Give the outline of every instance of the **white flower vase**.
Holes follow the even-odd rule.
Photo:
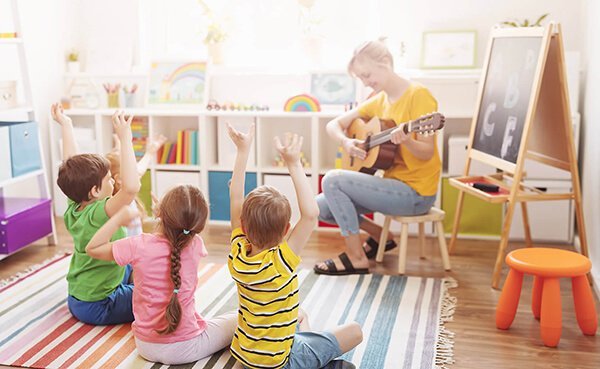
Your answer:
[[[214,64],[216,65],[223,64],[223,46],[222,42],[219,42],[215,43],[211,43],[207,44],[208,52],[210,61]]]
[[[67,62],[67,71],[70,73],[79,73],[80,71],[80,62],[78,61],[71,61]]]

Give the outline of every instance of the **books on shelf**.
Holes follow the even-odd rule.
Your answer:
[[[148,136],[148,121],[141,117],[134,117],[134,118],[131,124],[132,134],[133,138],[132,141],[135,154],[137,160],[141,159],[145,153]]]
[[[198,130],[181,130],[177,132],[177,138],[176,142],[166,142],[164,146],[157,152],[157,164],[176,164],[199,165]]]

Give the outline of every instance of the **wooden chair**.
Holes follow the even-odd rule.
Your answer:
[[[419,229],[420,258],[425,258],[424,253],[425,239],[424,228],[425,222],[433,222],[435,226],[444,268],[448,272],[451,268],[449,258],[448,251],[444,234],[444,230],[442,222],[446,213],[438,208],[432,207],[427,214],[412,216],[399,216],[385,215],[385,219],[379,243],[379,245],[385,245],[388,235],[391,221],[394,220],[401,223],[401,228],[399,257],[398,274],[405,274],[406,259],[408,236],[408,225],[414,223],[418,223]],[[382,262],[385,247],[379,246],[376,258],[376,262]]]

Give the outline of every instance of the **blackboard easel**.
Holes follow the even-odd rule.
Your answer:
[[[546,27],[512,28],[495,28],[492,33],[484,66],[476,111],[471,128],[467,159],[463,176],[450,179],[450,184],[459,189],[459,193],[449,251],[453,251],[456,241],[465,192],[492,203],[507,203],[503,227],[492,280],[492,288],[498,288],[515,207],[520,201],[522,210],[526,245],[532,246],[526,203],[530,201],[574,200],[576,216],[582,254],[588,257],[588,250],[581,198],[580,183],[572,131],[561,28],[559,24],[551,24]],[[526,158],[571,172],[572,192],[546,194],[538,189],[525,186],[522,180],[525,175],[523,169]],[[500,172],[484,176],[469,176],[470,163],[473,159],[496,167]],[[485,182],[499,186],[499,192],[487,193],[472,187],[474,182]]]

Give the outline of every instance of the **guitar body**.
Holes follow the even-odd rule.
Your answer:
[[[365,172],[372,175],[376,170],[380,169],[384,170],[390,168],[393,164],[396,153],[397,146],[389,141],[385,143],[369,148],[369,142],[371,137],[380,133],[385,130],[396,126],[392,121],[384,121],[374,118],[367,122],[359,118],[351,123],[347,131],[348,137],[366,141],[363,148],[367,150],[367,156],[364,160],[354,157],[350,157],[344,150],[342,153],[342,169]]]

